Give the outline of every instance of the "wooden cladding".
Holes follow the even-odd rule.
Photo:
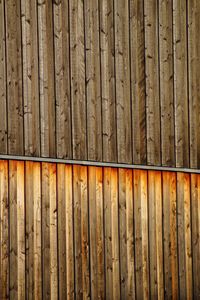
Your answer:
[[[95,167],[34,162],[0,161],[0,299],[23,299],[27,298],[42,299],[174,299],[198,299],[200,295],[200,278],[199,274],[200,264],[200,175],[194,174]]]
[[[200,3],[196,0],[187,1],[183,0],[161,1],[145,0],[54,0],[0,0],[0,150],[1,154],[23,155],[125,163],[200,168],[200,162],[200,88],[200,44],[199,40],[200,16]]]

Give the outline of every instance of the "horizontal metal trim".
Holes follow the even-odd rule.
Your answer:
[[[193,173],[200,174],[200,169],[188,168],[173,167],[161,166],[144,165],[128,164],[119,163],[105,162],[89,161],[81,160],[61,159],[57,158],[37,157],[28,156],[10,155],[4,155],[0,154],[0,160],[14,160],[23,161],[44,162],[51,163],[64,164],[79,165],[90,166],[103,167],[120,168],[133,169],[146,170],[163,171],[176,172]]]

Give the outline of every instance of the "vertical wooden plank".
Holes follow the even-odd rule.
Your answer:
[[[161,165],[161,151],[160,128],[160,104],[159,71],[159,53],[158,30],[158,1],[150,0],[145,0],[144,3],[145,27],[145,49],[146,71],[146,100],[147,128],[147,163],[151,165]]]
[[[199,68],[200,60],[199,56],[200,50],[199,32],[200,30],[200,2],[195,0],[187,1],[188,9],[188,41],[187,39],[188,47],[188,55],[189,77],[189,87],[188,85],[189,93],[189,100],[190,122],[190,167],[195,168],[200,168],[200,130],[199,132],[200,125],[200,121],[199,117],[200,111],[200,105],[199,101],[200,95],[200,75],[199,77],[200,71],[200,66]]]
[[[7,96],[6,85],[6,54],[5,49],[6,49],[5,45],[6,41],[5,30],[5,17],[4,10],[5,4],[4,0],[0,0],[0,105],[1,109],[0,126],[0,153],[3,154],[7,154],[7,103],[6,105],[7,101],[6,94]]]
[[[72,131],[73,153],[73,159],[87,159],[87,143],[86,120],[86,108],[85,85],[85,46],[84,23],[84,2],[79,0],[69,0],[70,26],[70,54],[71,76],[71,91],[72,113]]]
[[[103,183],[102,168],[94,167],[89,167],[89,175],[88,179],[89,187],[89,207],[90,229],[90,261],[91,283],[91,299],[105,299],[104,278],[104,228],[103,219],[104,221],[103,212]]]
[[[137,0],[130,0],[130,57],[131,79],[131,85],[132,107],[132,130],[133,138],[132,136],[133,154],[133,164],[146,164],[147,153],[146,152],[146,111],[145,88],[145,50],[144,27],[144,5],[143,1]]]
[[[51,298],[54,299],[58,299],[58,281],[57,274],[58,276],[57,263],[57,214],[56,191],[56,164],[42,163],[42,260],[43,282],[43,299],[47,299]]]
[[[161,144],[162,156],[162,165],[167,166],[175,166],[175,143],[174,120],[174,85],[173,62],[173,9],[173,1],[165,1],[159,0],[159,49],[160,53],[159,57],[160,79],[160,93],[161,115],[161,138],[162,146]]]
[[[135,170],[133,171],[134,197],[134,209],[135,231],[135,246],[136,268],[135,274],[136,278],[136,299],[149,299],[150,292],[149,283],[149,257],[148,230],[148,214],[147,191],[147,171]]]
[[[19,161],[9,161],[9,190],[10,208],[9,213],[10,229],[9,233],[10,237],[9,243],[10,247],[10,299],[25,299],[25,217],[24,194],[24,163]]]
[[[112,162],[117,162],[117,151],[116,128],[116,117],[115,110],[116,112],[115,101],[115,59],[114,52],[115,54],[114,33],[114,13],[113,0],[101,0],[100,3],[100,36],[101,58],[101,73],[102,113],[102,121],[103,143],[103,161]]]
[[[90,257],[89,248],[89,238],[88,217],[88,200],[87,177],[87,167],[78,165],[73,167],[73,184],[74,206],[74,228],[75,262],[75,295],[76,299],[88,299],[90,296],[90,284],[89,255]]]
[[[162,229],[163,225],[162,214],[162,201],[161,172],[155,171],[148,171],[148,192],[149,214],[149,245],[150,267],[150,289],[151,293],[150,295],[151,299],[164,299],[164,291],[163,268],[163,240]]]
[[[30,1],[22,0],[21,3],[21,14],[22,36],[23,63],[23,88],[24,110],[24,151],[25,155],[36,156],[40,156],[40,135],[39,102],[39,90],[38,67],[38,41],[37,14],[37,0]]]
[[[23,110],[22,87],[22,59],[21,34],[20,11],[20,0],[9,0],[5,1],[6,23],[6,49],[7,57],[6,61],[7,69],[7,93],[8,119],[8,153],[15,155],[24,155],[23,126]]]
[[[118,202],[118,173],[117,169],[105,168],[104,171],[104,210],[105,218],[104,216],[105,236],[105,269],[106,275],[105,273],[106,287],[106,299],[120,299],[120,273],[119,250],[119,235]]]
[[[200,176],[192,173],[191,178],[191,206],[192,228],[192,248],[193,270],[193,295],[194,299],[198,299],[200,296],[200,277],[199,273],[200,265]]]
[[[74,299],[74,258],[73,235],[73,208],[72,185],[72,166],[61,164],[57,164],[57,173],[58,205],[58,238],[59,272],[59,297],[63,299]]]
[[[55,74],[56,96],[56,117],[57,157],[60,158],[72,158],[71,127],[71,98],[70,83],[70,60],[69,47],[70,49],[69,40],[69,13],[68,0],[56,0],[53,5],[54,9],[54,30],[55,62]]]
[[[164,273],[165,295],[165,299],[178,299],[179,288],[178,283],[178,260],[177,237],[177,221],[176,219],[177,215],[176,192],[176,173],[168,172],[162,172],[163,192],[163,228],[164,250]]]
[[[174,48],[174,86],[175,108],[175,138],[176,160],[176,167],[189,167],[189,157],[188,116],[188,86],[187,82],[188,78],[187,73],[188,72],[187,67],[187,19],[186,12],[187,14],[186,0],[173,0],[173,30],[174,38],[173,36]]]
[[[135,299],[135,270],[134,265],[135,261],[134,256],[134,220],[133,215],[134,217],[133,204],[133,181],[132,170],[124,169],[119,169],[119,223],[120,233],[119,231],[120,237],[120,274],[121,296],[122,299]]]
[[[102,161],[102,142],[101,101],[101,82],[100,65],[100,61],[99,28],[99,0],[86,0],[84,5],[85,11],[84,10],[85,22],[86,44],[86,83],[87,105],[87,126],[88,148],[88,159],[91,160]]]
[[[55,125],[55,106],[54,73],[54,59],[53,36],[53,27],[52,4],[52,0],[37,0],[38,6],[38,28],[39,60],[39,80],[40,102],[40,119],[41,129],[40,127],[41,135],[40,134],[41,142],[41,156],[46,157],[55,157],[56,155]]]
[[[178,247],[179,269],[179,285],[180,299],[192,299],[193,295],[192,286],[192,260],[191,237],[191,228],[190,205],[190,175],[185,173],[177,173],[177,202],[178,224]]]
[[[42,299],[42,272],[41,249],[41,184],[40,163],[26,162],[25,175],[26,173],[26,202],[25,206],[26,214],[26,268],[26,298],[31,299]]]
[[[0,161],[0,242],[0,291],[1,299],[3,300],[8,299],[9,295],[9,213],[8,184],[8,162],[6,161]]]
[[[117,140],[118,162],[128,163],[132,163],[132,136],[131,113],[130,76],[130,72],[129,33],[129,0],[122,1],[124,2],[115,0],[114,3],[114,16],[115,38],[115,59],[116,81],[116,96],[117,118]]]

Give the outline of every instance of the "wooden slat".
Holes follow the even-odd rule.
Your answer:
[[[150,0],[145,0],[144,3],[145,29],[145,51],[146,73],[146,99],[147,127],[147,163],[151,165],[161,165],[161,151],[160,128],[160,100],[159,77],[159,57],[158,52],[159,48],[158,37],[158,28],[159,24],[158,19],[158,1]]]
[[[133,179],[132,170],[119,169],[119,226],[120,230],[119,234],[120,242],[120,274],[121,296],[122,299],[135,299],[135,270],[134,266],[135,262],[134,253],[134,222],[133,199]]]
[[[87,126],[88,148],[88,159],[91,160],[102,161],[102,133],[101,110],[101,85],[100,62],[100,48],[99,41],[100,37],[99,28],[99,0],[86,0],[84,6],[85,9],[84,14],[85,18],[86,48],[86,84],[87,106]]]
[[[114,0],[114,16],[115,38],[115,59],[116,81],[116,99],[117,121],[117,140],[118,162],[131,163],[132,161],[132,134],[131,117],[130,84],[130,72],[129,33],[129,0],[121,1]]]
[[[192,248],[193,270],[193,298],[197,300],[200,296],[200,276],[199,272],[200,266],[200,176],[198,175],[192,174],[191,177],[191,206],[192,228]]]
[[[71,92],[72,114],[72,134],[73,156],[74,159],[87,159],[87,143],[86,120],[86,111],[85,78],[85,46],[84,23],[84,2],[77,0],[69,0],[70,27],[70,54],[71,76]]]
[[[148,227],[148,214],[147,191],[147,171],[133,170],[134,186],[134,207],[135,241],[135,254],[136,260],[135,264],[136,290],[136,299],[148,299],[150,294],[149,279],[149,258]]]
[[[60,163],[57,168],[57,172],[58,176],[57,180],[58,200],[58,249],[59,273],[59,297],[63,299],[74,299],[74,258],[73,235],[73,208],[72,185],[72,166],[67,166]]]
[[[186,20],[187,16],[186,13],[187,11],[186,0],[173,0],[173,28],[174,60],[174,85],[175,107],[175,138],[176,160],[176,167],[189,167],[189,148],[188,125],[188,87],[187,80],[188,82],[187,74],[188,70],[187,69],[187,24]]]
[[[54,164],[42,163],[42,264],[43,280],[42,284],[43,286],[43,299],[47,299],[51,298],[54,299],[58,299],[58,274],[57,251],[57,214],[56,191],[56,165]]]
[[[199,54],[200,52],[200,42],[199,38],[200,24],[200,2],[196,0],[192,0],[187,2],[188,8],[188,55],[189,77],[189,102],[190,120],[189,118],[190,124],[190,167],[195,168],[200,168],[200,130],[199,132],[200,125],[200,121],[199,117],[200,111],[200,105],[199,101],[200,97],[200,66],[199,68],[200,62]]]
[[[26,202],[25,206],[26,212],[26,298],[31,299],[42,299],[42,272],[41,249],[41,184],[40,163],[26,162],[26,169],[25,167],[26,175]]]
[[[5,42],[6,38],[5,29],[5,17],[4,10],[5,4],[4,0],[1,0],[0,3],[0,105],[1,109],[0,126],[0,153],[5,154],[7,153],[7,101],[6,94],[7,96],[6,85],[6,54],[5,49],[6,51]]]
[[[103,207],[103,185],[102,181],[103,179],[102,172],[102,168],[93,167],[89,167],[89,173],[88,177],[89,181],[89,207],[90,229],[90,261],[91,283],[91,299],[105,299],[104,276],[104,225],[103,220],[104,222]]]
[[[143,1],[139,0],[130,0],[130,57],[131,79],[131,85],[132,107],[132,127],[133,161],[134,164],[146,164],[146,111],[145,88],[145,50],[144,27],[144,5]]]
[[[57,157],[62,158],[72,158],[71,127],[71,105],[70,76],[70,56],[69,51],[70,47],[69,42],[69,13],[68,0],[56,0],[53,7],[54,9],[54,35],[55,57],[55,74],[56,96],[56,129]]]
[[[160,82],[160,94],[161,116],[161,138],[162,146],[161,144],[162,158],[162,165],[169,166],[175,166],[175,143],[174,120],[174,91],[173,58],[173,30],[172,32],[173,20],[172,9],[173,1],[159,1],[159,46]]]
[[[192,289],[192,260],[191,237],[191,226],[190,205],[191,207],[190,198],[190,174],[178,173],[177,176],[177,198],[178,230],[178,247],[179,269],[179,287],[180,299],[192,299],[193,292]]]
[[[178,260],[177,237],[177,214],[176,191],[177,190],[176,183],[176,173],[166,172],[162,172],[163,194],[163,227],[164,249],[164,277],[165,295],[166,299],[178,299],[179,288],[178,281]]]
[[[20,7],[20,0],[9,0],[5,1],[6,23],[6,49],[7,57],[6,61],[7,71],[7,90],[8,122],[8,153],[15,155],[24,155],[23,124],[23,111],[22,88],[22,62],[21,55],[22,57],[21,36]]]
[[[102,91],[101,89],[102,97],[102,123],[103,145],[103,161],[111,162],[116,162],[117,160],[116,120],[115,97],[115,60],[114,53],[115,49],[114,38],[114,9],[112,0],[101,0],[100,3],[100,36],[101,58],[101,83]]]
[[[10,262],[10,277],[9,279],[10,285],[9,289],[10,293],[10,299],[25,299],[25,214],[24,191],[24,162],[11,161],[9,164],[9,205],[9,230]]]
[[[39,90],[38,67],[38,38],[37,15],[37,0],[29,1],[23,0],[21,2],[21,14],[22,34],[23,66],[23,92],[24,114],[24,151],[25,155],[40,156],[40,129],[39,106]]]
[[[157,172],[149,171],[148,174],[148,194],[149,216],[149,245],[150,267],[150,283],[151,299],[164,299],[164,279],[163,272],[163,241],[162,230],[163,226],[162,211],[162,197],[161,176],[161,172]]]
[[[56,155],[55,123],[55,109],[54,70],[53,31],[52,0],[38,0],[38,28],[39,60],[39,80],[40,102],[40,121],[41,127],[40,131],[41,143],[41,156],[47,157]]]
[[[88,299],[90,295],[90,266],[89,259],[90,255],[89,250],[89,231],[88,224],[89,220],[88,213],[88,198],[87,175],[87,167],[83,166],[73,166],[73,184],[74,206],[74,227],[75,265],[75,295],[76,299]]]
[[[8,188],[8,162],[6,161],[1,161],[0,164],[0,291],[1,299],[3,300],[8,299],[9,293],[9,209]]]

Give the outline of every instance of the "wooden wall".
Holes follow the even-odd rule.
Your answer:
[[[114,162],[200,168],[200,43],[199,37],[200,23],[200,1],[174,0],[169,1],[153,0],[30,0],[0,0],[0,153],[49,157],[68,158]]]
[[[66,299],[179,299],[199,299],[200,295],[200,175],[193,174],[106,168],[72,165],[10,161],[0,161],[0,299]]]

